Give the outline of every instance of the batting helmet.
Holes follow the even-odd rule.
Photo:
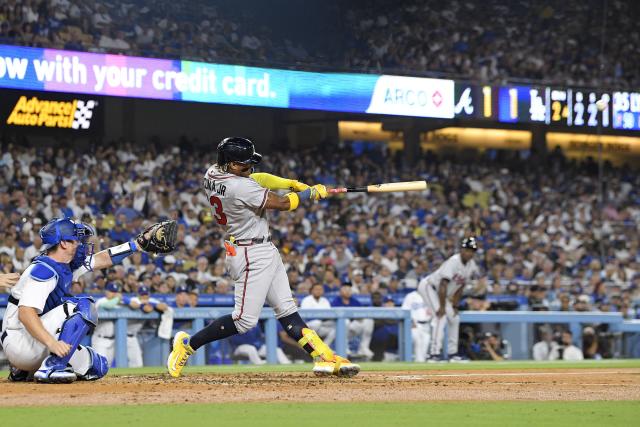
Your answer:
[[[256,152],[253,142],[247,138],[239,137],[229,137],[222,140],[217,147],[217,153],[218,155],[217,164],[222,166],[230,162],[235,162],[245,164],[259,164],[262,158],[262,155]]]
[[[478,248],[477,241],[475,237],[471,236],[464,239],[463,240],[461,244],[461,248],[470,249],[476,251]]]

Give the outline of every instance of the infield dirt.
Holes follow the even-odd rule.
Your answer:
[[[640,400],[640,369],[574,369],[506,370],[404,371],[363,372],[353,379],[317,378],[310,373],[289,372],[283,373],[214,373],[188,374],[175,380],[166,374],[109,376],[97,382],[78,382],[66,385],[53,385],[29,383],[12,383],[0,379],[0,406],[93,405],[172,403],[275,402],[341,401],[366,402],[473,401],[530,400],[551,401],[584,400]]]

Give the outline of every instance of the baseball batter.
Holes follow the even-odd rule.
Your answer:
[[[91,347],[81,346],[80,341],[97,325],[97,312],[93,299],[86,297],[74,297],[69,292],[71,283],[87,272],[112,266],[147,245],[139,235],[135,240],[101,251],[94,255],[92,245],[87,241],[94,233],[89,226],[66,219],[54,218],[40,230],[43,253],[35,258],[21,276],[17,284],[12,288],[7,308],[4,315],[0,340],[11,366],[9,379],[13,381],[26,381],[33,376],[38,382],[67,383],[77,380],[96,380],[107,374],[108,366],[106,358]]]
[[[460,319],[456,309],[463,292],[465,284],[477,270],[477,265],[473,259],[477,246],[477,241],[473,236],[462,240],[460,253],[453,255],[442,264],[437,270],[420,281],[418,288],[418,292],[424,300],[431,313],[435,313],[431,321],[431,345],[430,352],[431,360],[441,360],[445,327],[448,323],[448,344],[447,351],[449,356],[456,354],[458,350],[458,340]]]
[[[205,344],[240,333],[245,333],[256,325],[265,300],[273,307],[276,317],[289,335],[316,360],[313,370],[316,375],[354,376],[360,371],[359,366],[335,354],[322,340],[315,331],[311,330],[299,315],[291,291],[287,275],[278,250],[271,241],[266,210],[293,211],[302,203],[308,203],[327,197],[327,189],[322,185],[308,186],[302,183],[264,173],[253,173],[253,166],[260,163],[262,156],[255,152],[254,144],[248,138],[230,137],[220,142],[217,148],[218,162],[211,166],[204,176],[203,185],[215,220],[225,231],[229,237],[225,243],[226,251],[226,267],[235,285],[235,306],[232,314],[219,318],[191,337],[186,332],[180,331],[174,337],[172,350],[167,363],[170,374],[175,377],[179,376],[189,356]],[[289,189],[294,190],[283,197],[269,190]]]

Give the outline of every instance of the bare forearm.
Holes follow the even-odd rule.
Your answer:
[[[25,327],[29,334],[45,346],[49,347],[52,342],[57,340],[44,328],[35,308],[23,306],[19,306],[19,319]]]
[[[493,348],[489,346],[488,348],[487,346],[487,350],[491,356],[494,361],[502,361],[503,359],[503,357],[497,354]]]
[[[455,292],[452,298],[452,305],[454,308],[458,307],[462,294],[462,290],[463,288],[461,287]]]
[[[267,195],[267,200],[265,206],[266,209],[271,209],[275,210],[286,211],[290,210],[291,205],[288,197],[279,195],[270,191]]]
[[[440,283],[438,291],[438,295],[440,306],[440,307],[444,307],[446,302],[447,286],[447,281],[444,280]]]
[[[99,252],[94,255],[94,264],[93,269],[98,270],[110,267],[113,265],[111,258],[107,249]]]
[[[267,195],[267,200],[265,206],[268,209],[273,209],[283,211],[291,211],[297,209],[300,204],[311,202],[326,198],[328,194],[326,187],[323,185],[319,184],[309,187],[303,184],[307,188],[301,191],[288,193],[284,196],[280,196],[274,193],[270,192]]]

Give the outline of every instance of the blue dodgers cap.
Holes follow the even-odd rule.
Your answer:
[[[138,287],[138,295],[149,295],[150,293],[149,287],[145,285],[142,285]]]
[[[187,286],[185,285],[181,285],[176,288],[176,294],[181,293],[188,293],[189,291]]]
[[[117,283],[113,282],[110,282],[105,286],[105,290],[112,292],[120,292],[120,287]]]

